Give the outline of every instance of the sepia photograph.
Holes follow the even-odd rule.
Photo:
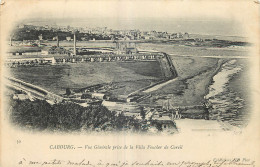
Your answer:
[[[5,4],[11,16],[7,19],[2,5],[1,17],[7,20],[8,24],[3,25],[1,20],[1,54],[1,121],[7,129],[11,129],[12,134],[17,134],[13,141],[21,145],[24,141],[31,142],[34,136],[39,139],[37,135],[54,138],[64,135],[75,137],[79,135],[84,139],[91,138],[94,134],[99,140],[107,135],[113,138],[129,136],[129,141],[134,136],[151,137],[151,143],[159,137],[163,140],[167,137],[167,143],[173,139],[183,135],[193,136],[196,141],[199,135],[203,135],[201,142],[209,140],[204,136],[218,137],[226,135],[231,136],[226,144],[243,137],[251,125],[255,123],[255,119],[260,120],[255,115],[259,109],[255,102],[259,94],[259,42],[259,14],[255,22],[251,12],[246,13],[242,18],[238,12],[243,3],[249,6],[258,4],[243,1],[232,8],[232,3],[227,3],[228,9],[218,3],[210,3],[202,1],[205,7],[205,11],[200,11],[199,1],[193,3],[178,1],[166,2],[144,1],[140,2],[132,1],[86,2],[64,1],[28,2],[20,5]],[[210,159],[202,163],[195,163],[189,161],[169,162],[148,160],[143,163],[137,161],[129,162],[125,158],[117,163],[109,165],[100,161],[95,164],[83,159],[81,163],[64,160],[60,161],[55,159],[40,161],[27,160],[21,155],[19,161],[12,162],[18,166],[98,166],[119,166],[123,167],[132,166],[181,166],[185,167],[234,166],[255,166],[255,159]],[[102,145],[95,144],[95,136],[92,141],[93,145],[76,146],[76,141],[71,145],[55,143],[47,146],[49,150],[84,149],[108,150],[121,149],[121,145],[111,146],[102,140]],[[129,148],[152,150],[167,148],[156,144],[150,145],[147,139],[147,145],[129,144]],[[174,150],[183,149],[186,144],[166,145]],[[259,137],[259,125],[255,130],[255,138]],[[1,134],[7,134],[5,129],[1,127]],[[2,136],[1,144],[8,139]],[[116,144],[109,139],[108,143]],[[27,138],[22,138],[26,135],[32,136]],[[245,22],[246,14],[249,20]],[[254,76],[251,71],[256,71]],[[216,4],[216,9],[212,6]],[[217,7],[223,11],[218,11]]]
[[[247,37],[240,25],[234,21],[213,18],[203,19],[192,19],[187,20],[154,18],[146,19],[121,19],[117,20],[101,18],[95,19],[84,19],[80,18],[64,19],[52,18],[45,19],[40,18],[23,20],[16,25],[11,33],[5,66],[10,71],[7,77],[6,91],[10,104],[9,110],[11,123],[24,129],[47,131],[55,131],[112,132],[121,131],[132,133],[150,133],[171,134],[178,133],[184,130],[232,130],[243,129],[247,124],[250,117],[250,104],[248,87],[249,77],[248,70],[250,66],[248,60],[250,56],[248,52],[252,44],[247,41]]]

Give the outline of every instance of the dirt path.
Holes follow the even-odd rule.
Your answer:
[[[171,54],[167,54],[171,56],[186,57],[193,57],[198,58],[196,57],[205,58],[216,58],[220,59],[218,58],[225,59],[231,59],[235,58],[242,59],[248,59],[251,57],[245,56],[201,56],[187,55],[181,55]]]
[[[163,87],[163,86],[167,86],[166,85],[175,81],[179,79],[178,77],[173,79],[172,79],[164,82],[160,84],[154,86],[143,91],[144,93],[148,93],[159,89]]]

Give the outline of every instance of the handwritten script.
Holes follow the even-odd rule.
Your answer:
[[[59,167],[60,166],[75,166],[96,167],[143,167],[147,166],[162,167],[238,167],[236,166],[243,167],[255,167],[255,161],[252,160],[247,158],[235,158],[231,159],[221,158],[216,158],[209,160],[201,162],[191,161],[171,161],[145,160],[147,161],[138,160],[130,162],[131,161],[106,162],[101,160],[97,161],[93,161],[86,159],[82,159],[78,161],[72,160],[61,160],[57,159],[38,161],[31,160],[23,158],[18,162],[19,167],[20,166],[51,166],[51,167],[55,166]]]

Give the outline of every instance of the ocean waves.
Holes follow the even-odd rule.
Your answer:
[[[230,60],[225,63],[222,66],[218,73],[213,77],[213,81],[209,88],[208,94],[204,97],[208,103],[209,105],[209,118],[215,120],[223,121],[230,124],[231,125],[239,127],[244,126],[248,115],[244,108],[245,104],[245,99],[239,95],[242,94],[235,89],[231,89],[232,85],[230,83],[231,80],[235,77],[239,75],[243,70],[243,66],[237,63],[237,60]]]

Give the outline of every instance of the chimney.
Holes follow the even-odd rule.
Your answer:
[[[12,37],[10,37],[10,46],[12,46]]]
[[[74,32],[74,54],[76,57],[76,32]]]
[[[57,35],[57,47],[59,47],[59,39]]]

